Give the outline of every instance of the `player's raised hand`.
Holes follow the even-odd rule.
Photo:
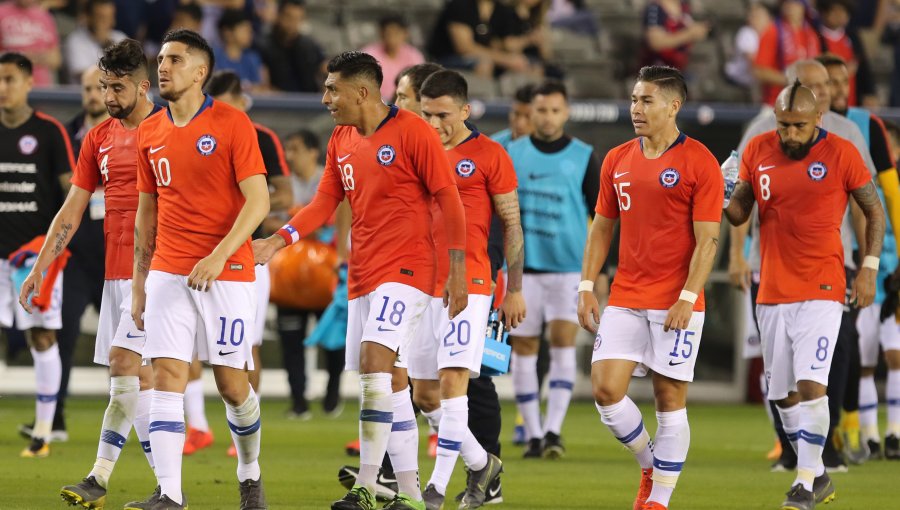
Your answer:
[[[197,262],[187,279],[187,284],[191,289],[201,291],[209,291],[213,283],[223,271],[226,260],[219,256],[212,254]]]
[[[268,263],[278,250],[286,246],[284,241],[279,235],[273,235],[265,239],[257,239],[252,241],[252,249],[255,263],[259,265]]]
[[[40,296],[40,291],[43,281],[43,276],[41,272],[35,272],[33,269],[26,278],[22,286],[19,298],[20,305],[30,314],[33,312],[33,306],[31,300],[31,293],[36,298]]]
[[[581,291],[578,296],[578,314],[579,322],[582,328],[596,335],[600,318],[600,307],[597,298],[592,291]]]
[[[139,330],[144,331],[144,322],[143,317],[146,301],[146,293],[143,285],[137,286],[132,285],[132,301],[131,312],[134,323]]]
[[[500,308],[504,324],[507,329],[515,328],[525,319],[526,313],[526,307],[524,298],[521,291],[508,292],[505,296]]]
[[[850,303],[861,309],[871,305],[874,301],[876,290],[877,271],[867,267],[863,267],[859,272],[853,282],[850,299]]]
[[[673,329],[677,329],[684,330],[688,328],[693,311],[694,304],[680,298],[669,310],[664,325],[664,331],[667,332]]]

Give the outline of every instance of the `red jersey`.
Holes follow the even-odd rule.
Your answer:
[[[761,280],[757,303],[764,304],[790,303],[811,300],[831,300],[843,303],[845,299],[845,273],[840,229],[850,192],[867,184],[872,178],[858,151],[849,141],[820,129],[818,137],[807,156],[799,161],[788,158],[781,149],[777,132],[773,131],[754,137],[743,152],[739,178],[751,184],[759,210],[761,262]]]
[[[493,209],[492,196],[509,193],[517,189],[517,176],[509,157],[502,145],[474,130],[470,137],[446,153],[450,166],[454,171],[456,183],[465,212],[466,222],[466,275],[469,294],[491,295],[491,268],[487,250],[488,238]],[[438,297],[442,296],[449,270],[449,255],[443,219],[436,202],[432,206],[434,236],[437,260],[437,276],[432,296]]]
[[[186,127],[175,127],[168,110],[155,115],[142,122],[138,130],[138,192],[158,194],[158,210],[157,245],[150,269],[181,275],[189,275],[198,261],[208,256],[231,229],[245,201],[238,184],[249,177],[266,173],[259,147],[255,128],[246,114],[226,104],[207,97],[203,105]],[[218,279],[228,281],[255,281],[254,261],[249,236],[246,242],[228,259]]]
[[[416,114],[392,106],[387,117],[371,136],[362,137],[354,126],[336,126],[328,143],[325,169],[317,191],[341,200],[347,196],[352,210],[351,237],[348,282],[348,299],[372,292],[382,283],[394,282],[412,286],[431,296],[435,278],[434,245],[432,238],[430,207],[432,196],[442,189],[454,184],[447,158],[436,131]]]
[[[664,310],[676,303],[688,277],[690,261],[696,245],[693,222],[721,222],[724,183],[718,162],[706,147],[681,133],[675,143],[657,159],[647,159],[642,152],[642,137],[632,140],[609,151],[601,167],[600,188],[596,212],[609,219],[620,218],[619,264],[610,293],[609,304],[626,308]],[[702,291],[693,309],[700,312],[706,308]]]
[[[755,61],[755,65],[783,72],[794,62],[805,59],[813,58],[820,54],[820,43],[817,32],[805,21],[801,28],[797,29],[777,19],[761,36],[758,50]],[[763,99],[768,105],[773,105],[784,85],[764,85],[763,90]]]

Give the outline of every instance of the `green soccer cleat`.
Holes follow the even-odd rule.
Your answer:
[[[396,497],[383,508],[383,510],[427,510],[424,501],[420,500],[415,500],[405,493],[399,493]]]
[[[803,488],[802,484],[798,483],[792,487],[790,491],[787,493],[787,497],[781,506],[781,510],[813,510],[815,506],[815,500],[814,493]]]
[[[813,485],[813,492],[816,505],[823,504],[827,504],[834,500],[836,496],[834,485],[827,472],[822,475],[815,478]]]
[[[484,505],[488,487],[499,477],[503,470],[502,463],[499,458],[489,453],[487,464],[480,470],[476,471],[472,471],[467,481],[467,487],[458,508],[462,510],[478,508]]]
[[[342,499],[334,502],[331,506],[331,510],[375,510],[376,506],[376,501],[374,496],[367,488],[360,486],[354,486]]]
[[[98,484],[94,476],[85,477],[79,484],[65,486],[60,490],[60,494],[63,500],[70,505],[76,506],[80,505],[84,508],[91,509],[104,509],[107,490]]]

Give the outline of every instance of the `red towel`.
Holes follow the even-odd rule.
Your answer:
[[[44,277],[40,292],[38,297],[32,297],[32,303],[40,312],[46,312],[50,307],[52,295],[52,291],[56,278],[62,271],[66,265],[71,254],[68,249],[64,249],[62,253],[54,259],[48,268]],[[46,235],[40,235],[24,245],[10,255],[9,259],[13,267],[20,268],[30,258],[38,255],[45,240]]]

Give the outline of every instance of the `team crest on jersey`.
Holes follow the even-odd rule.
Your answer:
[[[34,136],[30,135],[25,135],[18,141],[18,147],[21,153],[25,155],[30,155],[34,153],[38,146],[38,141]]]
[[[391,165],[394,161],[396,156],[396,152],[394,148],[390,145],[383,145],[378,149],[377,156],[378,161],[381,165],[386,166]]]
[[[676,169],[672,168],[667,168],[660,173],[659,180],[661,185],[665,188],[672,188],[677,185],[680,181],[680,174]]]
[[[217,146],[217,141],[213,136],[208,134],[203,134],[197,141],[196,147],[199,153],[204,156],[208,156],[212,154],[215,150]]]
[[[810,178],[815,181],[821,181],[826,177],[827,173],[827,168],[824,163],[817,161],[809,165],[807,172]]]
[[[455,169],[457,174],[463,178],[467,178],[473,175],[476,169],[475,162],[469,159],[464,159],[459,161],[456,165]]]

